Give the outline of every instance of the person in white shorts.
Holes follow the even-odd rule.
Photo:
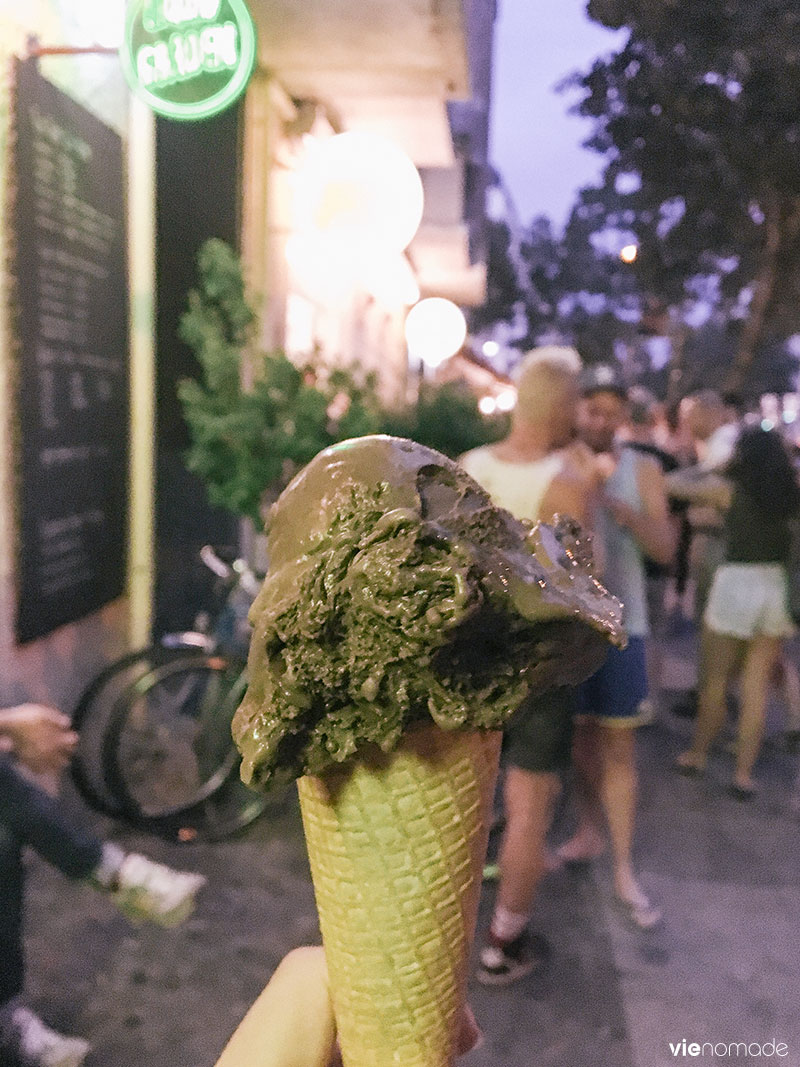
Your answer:
[[[715,572],[703,619],[699,712],[691,747],[679,756],[675,767],[684,774],[696,775],[704,771],[709,750],[726,718],[725,694],[729,681],[741,665],[741,700],[735,770],[729,791],[739,800],[751,799],[757,792],[752,773],[762,742],[770,681],[781,654],[782,643],[795,629],[788,612],[786,572],[791,540],[789,523],[800,511],[800,492],[788,452],[779,434],[756,427],[741,432],[733,456],[723,475],[711,477],[688,492],[725,510],[725,559]]]

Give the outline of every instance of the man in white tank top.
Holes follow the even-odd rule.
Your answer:
[[[508,984],[544,962],[550,952],[544,939],[527,931],[535,894],[545,870],[545,841],[560,783],[560,772],[570,761],[572,725],[572,691],[561,688],[523,705],[506,727],[504,751],[504,796],[506,823],[499,851],[500,880],[487,943],[482,949],[477,977],[485,984]],[[587,522],[590,499],[590,483],[563,452],[574,432],[579,357],[574,350],[552,346],[532,351],[523,364],[518,382],[518,399],[508,437],[497,444],[473,450],[461,458],[462,466],[485,488],[495,502],[519,518],[550,521],[557,512]]]

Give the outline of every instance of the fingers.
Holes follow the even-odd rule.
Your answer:
[[[61,739],[61,746],[67,755],[71,755],[77,745],[80,736],[75,732],[71,730],[68,730]]]
[[[478,1025],[470,1005],[465,1005],[463,1010],[461,1024],[457,1044],[457,1055],[462,1056],[480,1046],[483,1041],[483,1033]]]
[[[10,730],[29,728],[39,726],[48,726],[61,730],[69,730],[71,723],[69,716],[57,709],[48,705],[31,702],[27,702],[22,704],[11,707],[2,708],[2,720]]]
[[[69,730],[71,723],[69,716],[57,709],[46,705],[30,704],[24,706],[33,715],[38,715],[42,721],[50,722],[54,727],[66,730]]]
[[[330,1067],[334,1053],[335,1026],[328,988],[325,958],[322,948],[308,947],[291,951],[281,962],[269,983],[237,1029],[217,1063],[217,1067]]]

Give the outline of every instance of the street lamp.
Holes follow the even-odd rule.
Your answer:
[[[619,254],[620,259],[627,264],[632,264],[636,259],[638,255],[638,246],[632,242],[622,247]]]
[[[444,298],[433,297],[422,300],[409,311],[405,325],[405,335],[410,354],[421,361],[425,367],[433,369],[460,350],[465,340],[467,331],[466,321],[462,312],[453,302]]]

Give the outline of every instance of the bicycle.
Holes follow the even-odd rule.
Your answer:
[[[231,739],[230,722],[246,688],[245,657],[249,633],[246,613],[261,583],[244,562],[226,563],[207,545],[199,556],[224,586],[224,603],[209,634],[207,620],[195,631],[166,635],[156,644],[122,657],[99,674],[84,691],[73,714],[73,725],[80,737],[71,772],[78,789],[90,805],[106,815],[121,817],[140,828],[178,840],[219,839],[247,826],[265,810],[268,800],[246,788],[239,779],[239,757]]]

